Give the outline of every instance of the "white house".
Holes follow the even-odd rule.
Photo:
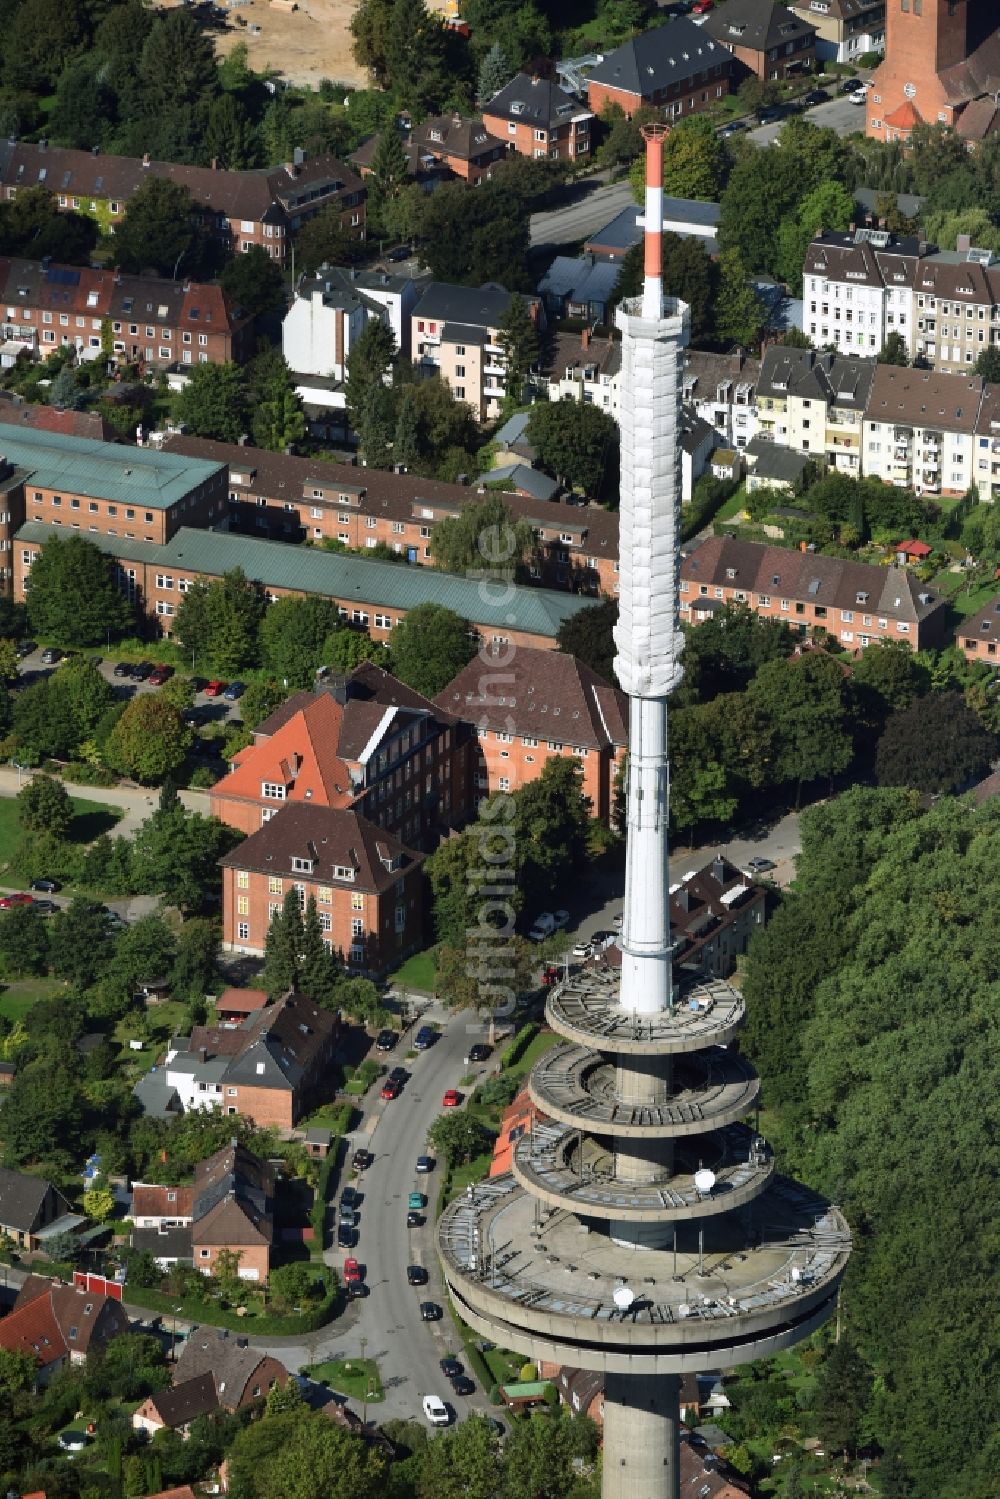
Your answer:
[[[831,347],[844,354],[876,356],[891,332],[899,333],[912,354],[914,282],[928,247],[913,237],[897,239],[886,231],[863,228],[844,233],[829,232],[818,235],[808,247],[804,266],[802,327],[815,347]]]
[[[342,381],[346,376],[347,358],[369,319],[379,316],[392,331],[398,348],[409,353],[410,314],[418,299],[423,283],[404,276],[394,276],[384,272],[358,271],[335,267],[321,267],[314,277],[303,277],[282,326],[282,350],[294,374]]]

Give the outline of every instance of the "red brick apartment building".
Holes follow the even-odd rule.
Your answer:
[[[127,275],[111,269],[83,268],[4,258],[0,260],[0,358],[10,363],[21,349],[42,358],[58,347],[73,347],[81,359],[99,358],[105,330],[110,334],[112,352],[122,360],[152,367],[241,361],[252,353],[252,321],[214,284]]]
[[[298,804],[286,806],[223,859],[223,942],[227,950],[262,954],[270,921],[289,890],[296,889],[303,903],[314,896],[326,938],[354,971],[378,975],[390,971],[421,944],[423,923],[422,855],[354,810]]]
[[[122,219],[129,200],[148,176],[163,176],[190,190],[195,215],[202,226],[239,253],[257,245],[284,266],[294,235],[302,223],[331,207],[337,209],[343,229],[357,239],[365,239],[365,188],[359,176],[330,154],[312,158],[297,150],[293,161],[275,168],[239,172],[171,163],[49,146],[46,142],[6,141],[0,145],[0,194],[8,201],[22,188],[42,186],[54,194],[58,207],[94,216],[110,231]]]
[[[590,109],[596,114],[608,103],[618,103],[629,118],[643,105],[661,108],[666,119],[685,117],[699,111],[730,92],[733,67],[732,55],[700,26],[684,17],[636,36],[603,57],[588,75],[587,90]]]
[[[779,80],[814,69],[816,59],[816,28],[786,7],[771,0],[728,0],[724,7],[707,15],[704,30],[732,54],[744,76],[752,74],[763,80]]]
[[[563,653],[522,648],[512,652],[499,652],[489,664],[477,657],[435,698],[439,706],[473,726],[479,738],[475,785],[480,798],[498,791],[515,791],[539,777],[546,762],[553,757],[576,758],[582,764],[584,793],[590,798],[593,815],[608,823],[612,817],[615,776],[627,747],[627,698],[619,689],[611,686],[578,659]]]
[[[379,542],[406,556],[409,562],[431,566],[431,534],[436,523],[453,517],[481,496],[469,487],[400,474],[324,462],[186,436],[174,436],[166,441],[163,450],[228,466],[230,530],[289,541],[336,539],[352,549],[374,548]],[[539,551],[532,578],[548,587],[568,588],[576,593],[615,596],[618,586],[618,515],[596,505],[574,506],[507,493],[503,497],[514,516],[528,520],[537,534]]]
[[[867,135],[886,141],[906,141],[917,124],[953,126],[971,147],[1000,128],[1000,23],[995,0],[887,0],[885,59],[875,73],[867,104]]]
[[[939,644],[944,635],[946,605],[938,593],[919,582],[907,568],[874,566],[813,553],[768,546],[727,537],[711,537],[681,556],[680,613],[683,622],[698,623],[732,602],[742,603],[764,616],[783,620],[790,628],[804,634],[812,628],[823,628],[843,647],[858,652],[874,641],[886,640],[904,644],[912,651]]]
[[[253,743],[233,757],[230,771],[211,791],[211,812],[223,822],[248,834],[256,831],[285,805],[353,809],[413,847],[429,851],[450,827],[463,825],[472,811],[469,734],[459,720],[375,665],[363,664],[347,678],[335,679],[315,693],[298,692],[255,729]]]
[[[969,661],[982,661],[994,667],[1000,664],[1000,594],[975,614],[963,621],[956,630],[956,644]]]
[[[509,154],[509,144],[482,119],[464,117],[458,112],[433,118],[414,126],[403,144],[411,174],[416,177],[424,175],[436,165],[444,168],[455,177],[473,186],[492,177],[494,167]],[[350,159],[363,178],[369,176],[381,137],[377,135],[362,144]]]
[[[274,1237],[274,1173],[268,1164],[236,1143],[225,1146],[195,1166],[193,1185],[174,1187],[136,1182],[132,1187],[132,1248],[150,1252],[162,1265],[187,1261],[206,1276],[214,1273],[219,1256],[225,1249],[239,1255],[239,1279],[262,1283],[268,1281]]]
[[[519,73],[483,107],[483,122],[496,136],[502,138],[518,154],[530,157],[577,161],[589,157],[593,114],[551,80]]]

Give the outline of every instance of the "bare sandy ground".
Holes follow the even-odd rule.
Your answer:
[[[226,54],[240,41],[246,42],[249,66],[257,73],[272,68],[288,83],[315,87],[324,77],[341,84],[364,87],[369,79],[352,57],[349,25],[359,0],[299,0],[295,12],[276,7],[267,0],[251,0],[245,4],[230,8],[230,17],[240,16],[248,22],[245,27],[233,23],[223,33],[214,33],[218,52]],[[429,0],[429,8],[444,13],[448,7],[448,0]],[[260,28],[259,34],[251,33],[251,26]]]

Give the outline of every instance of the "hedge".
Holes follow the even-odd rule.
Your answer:
[[[339,1141],[331,1144],[330,1151],[321,1164],[314,1192],[314,1200],[310,1215],[311,1226],[322,1250],[324,1246],[324,1236],[328,1204],[327,1198],[330,1181],[337,1166]]]
[[[691,501],[683,507],[681,521],[681,542],[689,541],[714,519],[722,507],[738,488],[738,481],[713,479],[710,475],[705,475],[695,484]]]
[[[534,1022],[530,1022],[519,1030],[510,1044],[500,1057],[499,1065],[501,1070],[514,1066],[521,1058],[541,1029],[540,1024]]]
[[[142,1311],[149,1310],[159,1314],[173,1315],[175,1311],[186,1320],[200,1324],[218,1326],[243,1332],[251,1336],[276,1336],[304,1334],[324,1327],[334,1316],[339,1296],[339,1282],[334,1272],[328,1272],[332,1278],[332,1286],[326,1297],[309,1312],[282,1316],[264,1314],[247,1317],[239,1317],[234,1310],[226,1311],[216,1304],[189,1297],[180,1298],[144,1288],[139,1291],[141,1302],[128,1302]]]

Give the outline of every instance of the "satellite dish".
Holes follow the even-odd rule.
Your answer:
[[[679,1319],[680,1318],[686,1318],[690,1313],[690,1309],[689,1305],[685,1303],[681,1303],[677,1309]]]
[[[702,1195],[710,1193],[715,1184],[716,1180],[715,1173],[709,1169],[703,1168],[697,1171],[694,1175],[694,1183],[697,1191]]]
[[[631,1306],[635,1298],[635,1294],[627,1285],[621,1285],[614,1290],[613,1295],[613,1299],[617,1309],[623,1312],[627,1311]]]

